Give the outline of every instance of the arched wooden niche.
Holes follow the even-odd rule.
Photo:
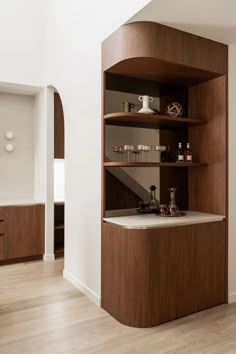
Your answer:
[[[177,146],[178,142],[190,142],[196,161],[207,163],[198,167],[180,168],[165,165],[160,167],[160,199],[162,203],[168,204],[168,187],[174,185],[181,191],[181,200],[177,203],[182,210],[191,210],[226,216],[226,222],[184,226],[152,229],[127,229],[102,220],[102,307],[123,324],[139,327],[148,327],[217,305],[227,302],[227,118],[227,95],[228,47],[223,44],[155,23],[147,22],[137,22],[122,26],[102,43],[103,99],[104,113],[102,117],[103,141],[103,192],[103,218],[105,214],[107,197],[119,195],[120,203],[124,199],[116,184],[112,188],[106,179],[106,170],[109,165],[105,158],[106,137],[105,132],[107,124],[132,127],[159,128],[159,144]],[[171,101],[180,102],[184,108],[183,116],[188,124],[181,128],[178,122],[168,129],[160,127],[153,116],[141,117],[139,113],[123,115],[119,112],[106,112],[106,99],[108,90],[141,95],[150,95],[159,98],[161,115],[166,119],[166,107]],[[193,118],[197,123],[194,127],[189,124]],[[115,161],[112,166],[119,166]]]
[[[226,54],[227,46],[223,44],[165,26],[157,23],[149,22],[136,22],[122,26],[102,43],[102,63],[103,71],[114,74],[151,80],[156,80],[160,82],[181,84],[189,86],[212,79],[227,73],[227,65],[228,59]]]

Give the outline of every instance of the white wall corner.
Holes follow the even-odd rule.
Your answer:
[[[55,259],[55,254],[44,254],[43,256],[43,260],[46,261],[54,261]]]
[[[228,294],[228,303],[230,304],[236,302],[236,292]]]
[[[98,306],[101,307],[101,298],[84,284],[72,274],[66,270],[64,268],[63,273],[63,277],[71,283],[85,295],[93,302]]]

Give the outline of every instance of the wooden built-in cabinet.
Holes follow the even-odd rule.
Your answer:
[[[102,307],[124,324],[140,327],[148,327],[227,302],[227,213],[228,188],[227,179],[227,104],[228,49],[226,45],[153,22],[136,22],[123,25],[102,43],[103,96],[102,131],[103,142],[102,149]],[[177,202],[180,209],[216,214],[225,217],[225,221],[149,230],[127,229],[103,222],[107,209],[133,208],[135,197],[128,189],[118,183],[111,183],[108,172],[119,167],[139,168],[148,167],[159,167],[160,202],[169,205],[169,187],[177,187],[181,196]],[[105,157],[107,132],[107,125],[153,129],[159,129],[159,145],[178,147],[178,142],[182,142],[184,147],[188,141],[193,151],[193,163],[162,163],[154,161],[138,162],[111,161]],[[106,111],[107,90],[126,93],[159,97],[160,105],[160,115]],[[183,106],[183,118],[173,118],[166,115],[166,106],[173,101],[180,102]]]
[[[3,208],[0,208],[0,261],[3,260],[4,254],[4,212]]]
[[[64,159],[64,117],[63,108],[60,96],[58,93],[54,93],[54,158],[57,159]]]
[[[64,202],[56,202],[54,205],[54,251],[55,257],[60,257],[64,256]]]
[[[102,255],[103,259],[102,280],[102,306],[112,315],[124,324],[137,327],[149,327],[193,313],[226,302],[226,252],[225,246],[226,242],[225,221],[200,224],[147,230],[137,229],[128,229],[107,223],[103,223]]]
[[[45,226],[44,205],[32,205],[28,206],[8,206],[0,209],[1,210],[0,214],[2,219],[0,222],[1,229],[0,238],[0,260],[6,262],[16,260],[23,258],[25,259],[35,257],[42,257],[44,250],[44,230]]]

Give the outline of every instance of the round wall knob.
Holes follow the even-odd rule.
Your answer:
[[[12,144],[8,144],[5,146],[5,150],[8,152],[12,152],[14,150],[14,146]]]
[[[12,131],[7,131],[5,134],[5,138],[8,140],[10,140],[14,138],[14,135]]]

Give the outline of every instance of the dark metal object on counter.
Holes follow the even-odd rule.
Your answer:
[[[153,209],[152,211],[149,206],[149,202],[146,202],[142,201],[140,202],[139,203],[139,208],[136,209],[137,212],[141,214],[148,214],[153,213]]]
[[[148,188],[150,189],[151,197],[149,207],[154,212],[159,212],[160,208],[160,203],[158,199],[157,201],[156,194],[156,186],[154,185],[152,185]]]
[[[184,216],[185,214],[185,213],[180,211],[176,203],[175,197],[176,191],[177,189],[174,187],[172,187],[168,189],[170,193],[170,201],[168,207],[168,209],[166,205],[161,205],[160,208],[160,216],[167,217],[177,217]]]

